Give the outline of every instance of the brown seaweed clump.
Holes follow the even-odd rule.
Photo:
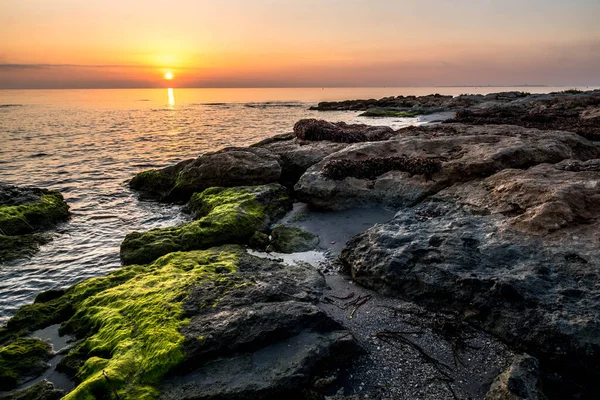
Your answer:
[[[390,171],[400,171],[407,172],[414,175],[424,175],[428,181],[433,175],[441,170],[442,164],[439,160],[431,158],[400,156],[396,157],[379,157],[362,160],[348,160],[344,159],[332,160],[326,163],[320,172],[327,178],[335,180],[340,180],[348,177],[352,177],[360,179],[374,179]]]
[[[298,139],[310,141],[329,141],[341,143],[355,143],[371,141],[382,141],[387,140],[394,136],[395,132],[392,128],[385,126],[373,126],[361,124],[347,124],[343,122],[333,123],[324,120],[308,119],[304,119],[297,122],[294,126],[294,134]]]

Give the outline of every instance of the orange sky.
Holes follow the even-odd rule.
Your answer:
[[[184,87],[379,86],[478,85],[540,84],[555,85],[600,85],[600,0],[507,0],[503,1],[439,0],[304,0],[300,2],[277,0],[177,0],[116,0],[93,1],[69,0],[5,0],[0,15],[0,88],[89,87],[158,87],[168,85]],[[162,79],[165,71],[172,71],[176,77],[171,84]]]

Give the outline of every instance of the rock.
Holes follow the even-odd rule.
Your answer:
[[[400,129],[394,138],[383,142],[356,143],[330,155],[308,169],[295,186],[296,193],[300,200],[315,208],[334,210],[368,206],[376,204],[392,207],[412,206],[443,189],[454,184],[488,176],[508,168],[524,168],[542,163],[556,163],[566,159],[588,160],[600,157],[600,148],[592,143],[573,133],[549,131],[545,132],[513,126],[469,126],[457,124]],[[349,165],[343,169],[353,171],[349,176],[338,180],[328,178],[327,167],[335,163]],[[361,175],[357,178],[352,176],[363,170],[372,171],[372,164],[381,165],[387,168],[376,168],[377,173],[388,171],[378,176]],[[406,167],[415,164],[431,165],[431,169],[420,170]],[[404,159],[405,163],[387,162],[386,161]]]
[[[388,294],[397,295],[433,307],[443,304],[461,312],[473,323],[539,359],[544,371],[545,389],[559,398],[575,398],[598,393],[600,373],[600,250],[600,172],[590,167],[597,164],[596,159],[585,162],[566,160],[555,165],[542,164],[525,170],[507,169],[484,179],[452,186],[413,208],[400,211],[392,221],[374,227],[349,241],[341,256],[341,260],[356,282]],[[557,380],[551,377],[554,373],[561,377]]]
[[[128,234],[121,245],[120,255],[124,264],[144,264],[170,252],[203,249],[218,245],[236,243],[247,243],[256,231],[264,231],[274,222],[292,208],[292,200],[289,196],[286,188],[277,184],[249,187],[223,188],[211,188],[193,196],[189,203],[189,208],[197,220],[177,227],[160,228],[141,233],[135,232]]]
[[[546,398],[539,391],[539,383],[540,373],[538,360],[528,355],[524,355],[516,358],[512,364],[506,371],[496,378],[486,396],[486,400],[542,400]]]
[[[30,338],[18,338],[7,343],[0,347],[0,391],[4,391],[11,390],[30,379],[39,375],[48,368],[47,362],[53,355],[49,344],[38,339]]]
[[[0,184],[0,262],[5,262],[25,256],[30,256],[36,252],[40,245],[49,241],[49,236],[37,234],[40,232],[51,228],[69,217],[68,206],[59,192],[29,187],[18,187]]]
[[[565,93],[540,99],[534,98],[530,101],[522,103],[497,104],[481,109],[475,109],[458,111],[455,121],[468,124],[511,124],[546,130],[563,130],[577,133],[591,140],[600,140],[600,113],[598,112],[600,104],[600,91],[570,94]]]
[[[131,188],[163,201],[185,202],[196,192],[200,192],[211,187],[230,187],[250,185],[261,185],[280,181],[281,168],[278,156],[265,149],[254,147],[245,148],[237,147],[232,147],[211,153],[207,153],[194,160],[188,160],[161,170],[152,170],[143,172],[135,176],[130,183]]]
[[[271,242],[268,250],[281,253],[292,254],[290,253],[309,251],[315,249],[319,243],[319,237],[309,232],[303,230],[297,227],[281,225],[276,225],[271,232]]]
[[[527,399],[534,400],[547,398],[539,391],[540,377],[539,363],[536,358],[526,355],[516,357],[516,358],[507,370],[500,375],[495,379],[486,395],[486,400],[514,400]]]
[[[64,395],[64,391],[55,389],[54,385],[46,380],[42,380],[28,388],[2,395],[0,393],[0,400],[60,400]]]
[[[444,107],[447,103],[453,99],[452,96],[435,94],[424,96],[406,96],[388,97],[377,100],[373,99],[363,100],[350,100],[338,102],[321,102],[315,107],[310,108],[314,110],[327,111],[356,110],[381,109],[389,108],[412,109],[439,108]]]
[[[325,157],[342,149],[348,146],[348,144],[325,141],[310,141],[295,139],[292,134],[287,135],[281,135],[274,139],[268,139],[252,146],[257,147],[261,147],[270,151],[280,157],[282,170],[280,181],[281,184],[289,187],[293,187],[307,169],[319,162]]]
[[[256,250],[262,251],[266,251],[267,247],[269,246],[270,240],[269,235],[266,234],[262,232],[257,231],[250,239],[249,242],[249,247]]]
[[[341,369],[358,348],[348,332],[322,312],[316,305],[325,284],[323,278],[316,270],[304,265],[289,267],[274,261],[251,256],[237,245],[205,250],[171,253],[150,264],[125,267],[106,276],[84,281],[66,290],[62,296],[47,296],[48,301],[23,307],[0,333],[0,341],[8,335],[23,335],[21,327],[42,328],[48,324],[61,323],[60,333],[74,335],[79,341],[59,363],[61,371],[77,374],[78,386],[65,396],[66,400],[85,398],[112,398],[116,389],[121,400],[145,398],[201,398],[205,399],[270,398],[298,393],[321,373],[332,367]],[[47,319],[48,314],[61,315],[57,318]],[[64,313],[66,304],[71,311]]]
[[[373,126],[361,124],[354,124],[350,125],[343,122],[334,123],[322,120],[310,119],[305,119],[297,122],[294,126],[294,133],[295,137],[302,140],[315,141],[327,141],[343,143],[353,143],[371,141],[380,141],[387,140],[395,135],[392,128],[384,126]]]
[[[422,113],[415,111],[403,111],[395,109],[385,108],[384,109],[380,108],[372,108],[364,112],[359,115],[361,117],[387,117],[408,118],[412,118],[416,117]]]
[[[583,162],[572,160],[566,160],[555,165],[545,164],[538,165],[527,170],[506,169],[480,182],[453,186],[439,193],[438,198],[448,198],[461,204],[467,205],[478,212],[505,216],[503,224],[508,225],[524,233],[543,237],[549,240],[555,238],[551,233],[560,232],[559,236],[564,235],[566,230],[583,228],[587,231],[583,235],[594,235],[594,231],[589,231],[589,227],[595,225],[595,220],[600,214],[600,160],[590,160]]]

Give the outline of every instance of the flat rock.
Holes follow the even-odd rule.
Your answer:
[[[412,206],[443,189],[457,183],[485,177],[508,168],[525,168],[542,163],[557,163],[566,159],[588,160],[600,157],[600,148],[572,132],[542,131],[514,126],[497,125],[493,126],[470,126],[458,124],[408,128],[399,130],[396,136],[388,141],[357,143],[330,155],[308,169],[295,186],[297,196],[314,208],[336,210],[377,204],[392,207]],[[435,173],[425,169],[422,173],[410,168],[391,170],[370,179],[361,179],[351,176],[341,179],[331,179],[324,173],[335,160],[354,161],[350,169],[356,170],[361,168],[361,162],[368,166],[373,159],[392,160],[402,157],[409,162],[427,160],[437,161],[442,165]]]

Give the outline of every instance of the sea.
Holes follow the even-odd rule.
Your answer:
[[[365,118],[352,111],[336,112],[310,111],[309,107],[319,102],[404,95],[423,95],[435,93],[457,95],[465,93],[480,94],[513,90],[540,93],[565,90],[570,87],[437,87],[388,88],[181,89],[55,90],[0,90],[0,182],[22,186],[35,186],[61,191],[70,206],[72,217],[57,228],[53,239],[31,258],[0,265],[0,327],[12,316],[20,306],[32,302],[40,291],[67,287],[88,278],[104,275],[120,267],[119,246],[127,233],[184,223],[188,218],[179,207],[141,200],[128,187],[127,182],[138,172],[153,168],[159,168],[229,146],[245,146],[277,134],[291,131],[295,122],[307,118],[391,126],[395,128],[428,122],[418,118]]]

